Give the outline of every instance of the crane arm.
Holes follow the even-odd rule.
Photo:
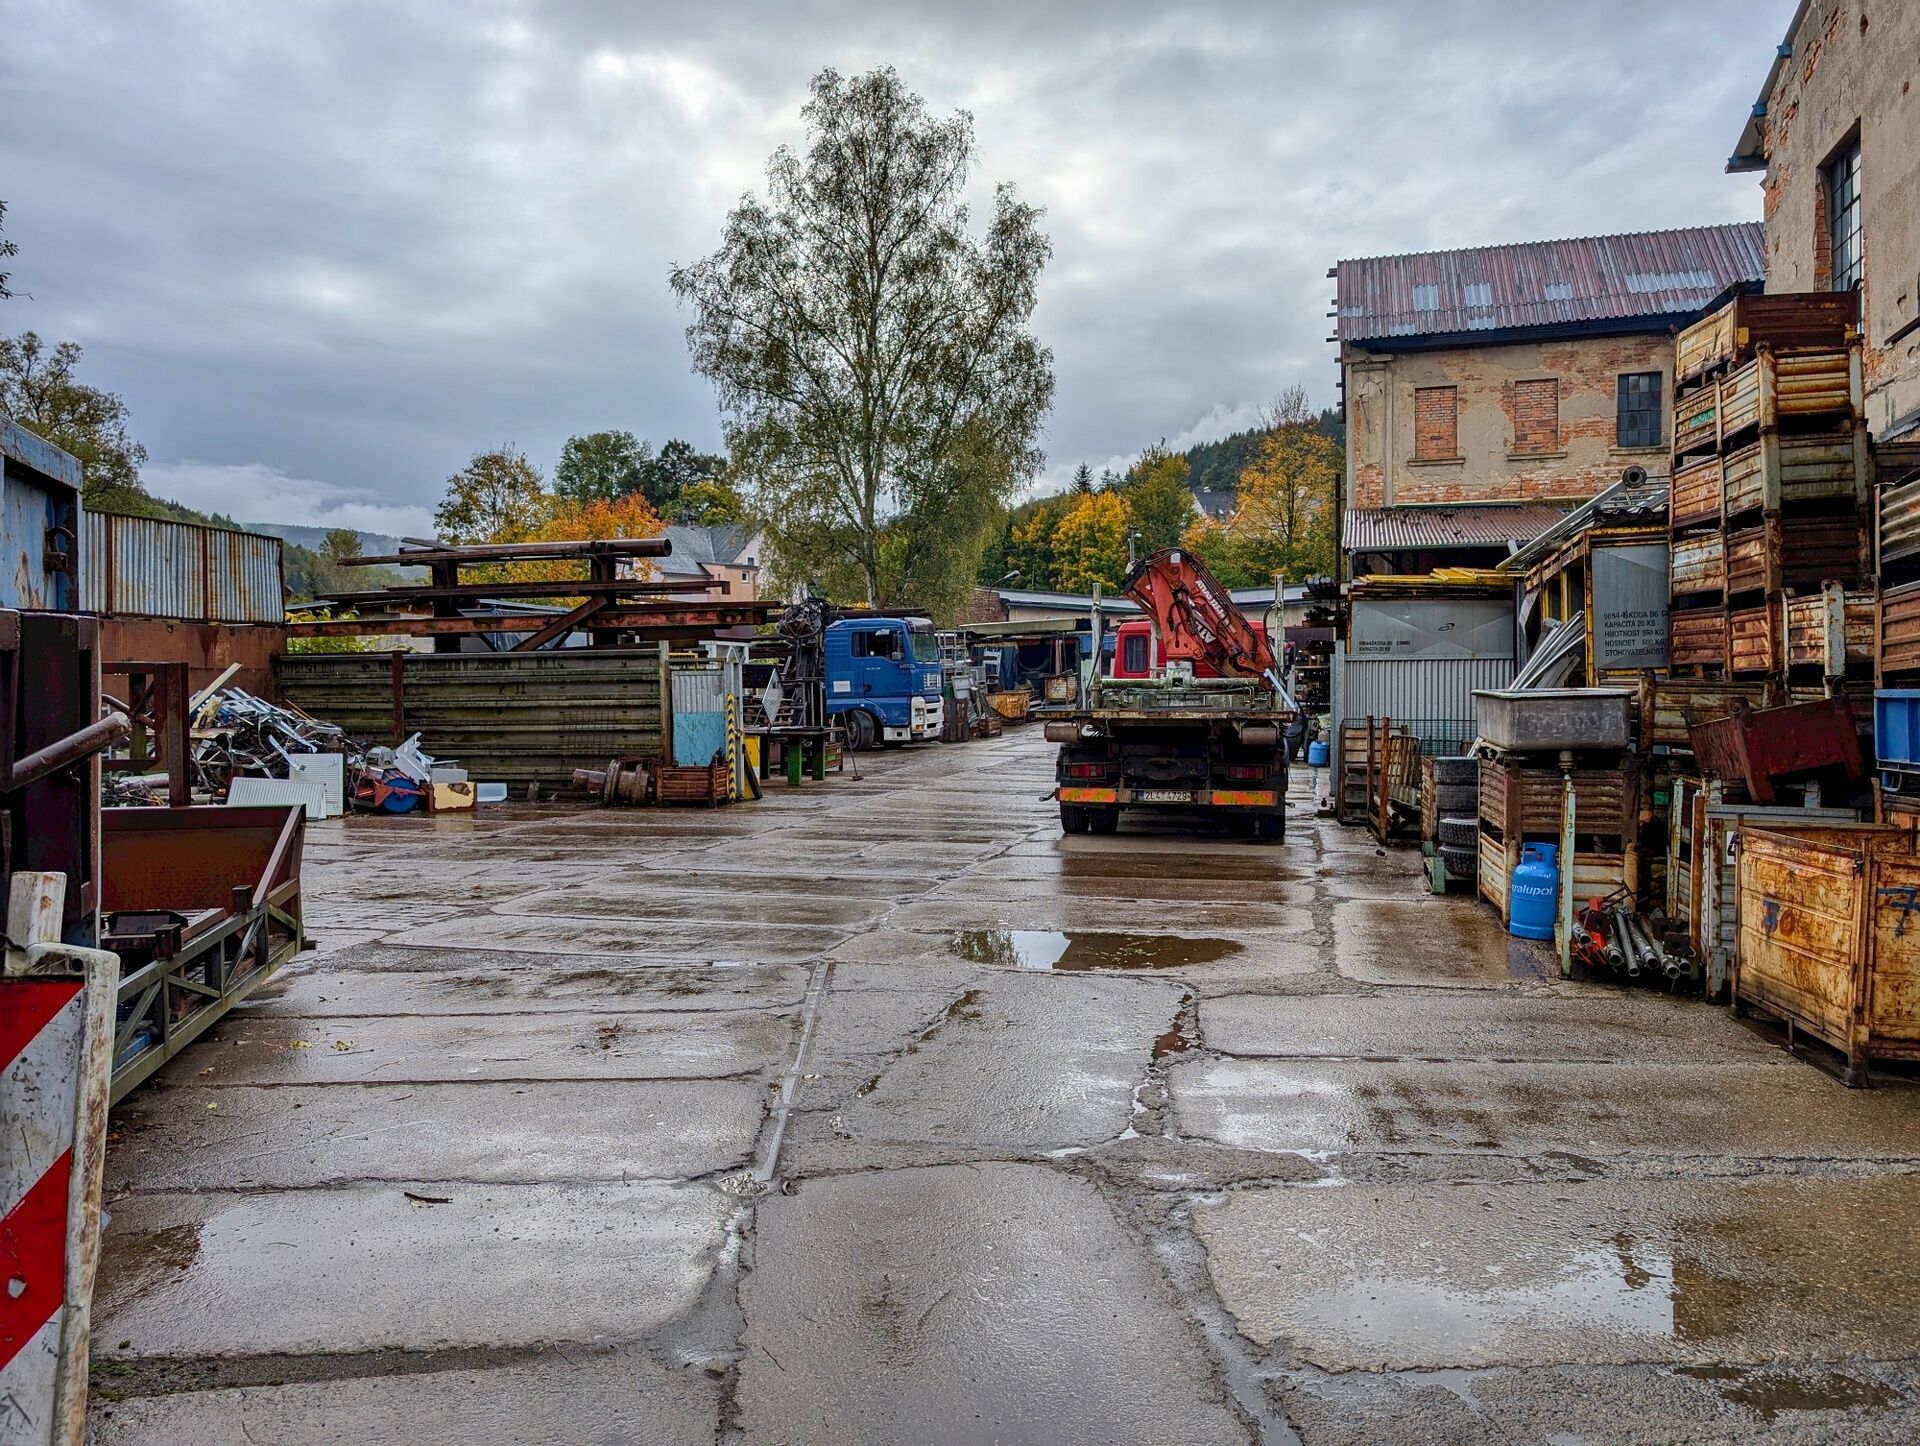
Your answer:
[[[1157,550],[1138,562],[1123,579],[1122,589],[1152,617],[1167,659],[1209,663],[1222,677],[1265,677],[1290,707],[1294,705],[1270,646],[1232,600],[1231,596],[1198,557],[1178,547]]]

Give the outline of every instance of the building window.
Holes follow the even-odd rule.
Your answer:
[[[1456,460],[1458,456],[1457,407],[1457,392],[1453,386],[1415,388],[1415,460]]]
[[[1659,447],[1662,443],[1662,418],[1661,409],[1662,375],[1658,372],[1619,375],[1617,386],[1617,446],[1624,449]]]
[[[1514,384],[1514,453],[1519,454],[1548,454],[1560,451],[1557,378],[1520,381]]]
[[[1137,632],[1123,637],[1122,671],[1129,676],[1142,676],[1148,672],[1148,637]]]
[[[1851,290],[1863,280],[1863,259],[1860,200],[1861,149],[1857,139],[1845,147],[1824,170],[1832,290]]]

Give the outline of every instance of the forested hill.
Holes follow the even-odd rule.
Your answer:
[[[1254,428],[1231,434],[1216,441],[1196,445],[1183,453],[1190,467],[1189,483],[1194,492],[1232,492],[1237,488],[1239,476],[1252,456],[1264,429]],[[1345,442],[1345,425],[1336,409],[1326,408],[1319,413],[1315,424],[1317,430],[1344,448]]]

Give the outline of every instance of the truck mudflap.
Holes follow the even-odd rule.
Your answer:
[[[1084,805],[1182,805],[1233,808],[1274,808],[1282,805],[1284,798],[1279,790],[1141,788],[1061,785],[1056,792],[1060,803]]]

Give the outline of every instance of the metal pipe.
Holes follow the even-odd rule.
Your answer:
[[[130,735],[130,724],[126,715],[115,712],[64,738],[15,761],[11,769],[0,781],[0,792],[12,792],[81,761]]]
[[[1620,944],[1626,974],[1630,978],[1637,978],[1641,970],[1640,956],[1623,913],[1616,911],[1613,916],[1613,927]]]

